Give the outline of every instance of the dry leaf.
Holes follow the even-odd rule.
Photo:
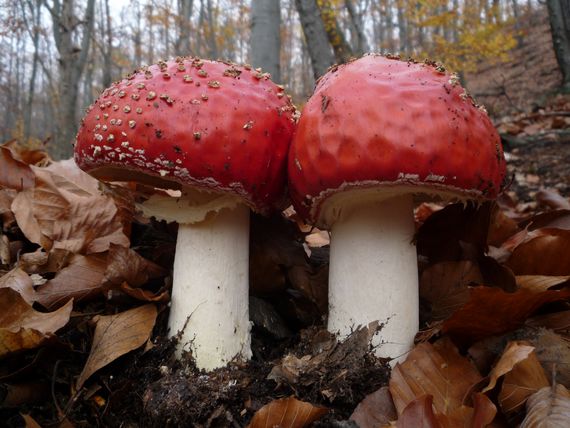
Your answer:
[[[570,201],[562,196],[560,194],[558,191],[551,189],[542,189],[537,192],[535,197],[540,204],[548,207],[552,209],[570,209]]]
[[[470,261],[453,261],[449,262],[442,262],[434,264],[429,267],[422,273],[420,281],[420,296],[431,304],[431,315],[430,319],[434,321],[446,319],[450,315],[469,300],[470,292],[468,285],[474,284],[481,284],[483,280],[481,273],[477,265]]]
[[[517,287],[522,288],[528,289],[534,291],[544,291],[556,286],[558,286],[570,280],[570,275],[562,276],[529,275],[518,275],[516,277]]]
[[[514,365],[510,371],[506,373],[498,398],[501,407],[504,413],[509,414],[517,411],[524,406],[527,398],[532,394],[543,387],[550,385],[543,369],[534,352],[530,352],[526,358],[522,359]]]
[[[34,175],[29,165],[28,165],[15,157],[13,152],[5,144],[0,147],[0,186],[7,188],[14,189],[20,191],[32,187],[34,183]]]
[[[124,224],[119,217],[117,207],[112,197],[103,195],[99,192],[91,193],[62,177],[44,169],[32,167],[36,176],[35,187],[18,194],[12,205],[12,209],[22,231],[29,240],[40,245],[48,251],[53,247],[81,253],[96,253],[108,250],[111,243],[128,247],[130,241],[123,231]]]
[[[359,403],[349,419],[355,421],[360,428],[376,428],[384,426],[397,419],[397,413],[388,387],[385,386],[368,395]]]
[[[488,232],[487,243],[496,247],[500,247],[507,239],[519,231],[519,228],[516,221],[508,216],[498,205],[495,205],[490,223]]]
[[[415,399],[406,406],[402,411],[401,415],[396,424],[396,428],[442,428],[442,426],[435,414],[433,408],[433,396],[424,394]]]
[[[169,293],[167,289],[161,290],[157,293],[141,288],[134,288],[130,286],[126,281],[120,285],[119,289],[127,295],[137,300],[148,302],[160,302],[167,303],[170,299]]]
[[[306,427],[326,414],[330,411],[326,408],[313,405],[307,402],[300,401],[293,397],[286,398],[275,400],[264,406],[256,412],[247,428],[302,428]]]
[[[562,384],[558,384],[554,387],[545,387],[541,389],[528,398],[526,405],[527,415],[518,428],[567,428],[570,420],[570,393]]]
[[[442,332],[451,335],[457,342],[466,346],[486,337],[504,333],[520,327],[530,315],[543,305],[552,302],[567,299],[570,295],[570,289],[560,290],[561,291],[551,290],[537,293],[526,289],[521,289],[513,293],[507,293],[498,288],[481,286],[471,288],[471,296],[468,302],[443,323]]]
[[[570,340],[570,310],[565,311],[557,312],[535,316],[527,320],[525,324],[533,327],[537,327],[539,326],[551,329],[556,333],[566,337],[566,339]]]
[[[87,379],[95,372],[121,356],[142,346],[149,338],[155,323],[157,312],[156,308],[152,303],[114,315],[98,316],[94,318],[96,325],[93,342],[89,356],[84,368],[77,381],[77,389],[81,388]]]
[[[21,268],[14,268],[0,278],[0,288],[10,288],[18,292],[27,304],[32,304],[36,299],[36,293],[33,287],[33,281]]]
[[[109,249],[108,256],[109,263],[105,272],[105,277],[108,282],[115,285],[120,286],[123,282],[127,282],[131,287],[139,287],[147,283],[149,279],[155,278],[167,274],[163,268],[144,258],[134,251],[119,245],[111,244]]]
[[[15,222],[15,218],[12,212],[11,207],[13,201],[17,194],[16,190],[5,188],[0,188],[0,220],[2,224],[3,229],[8,230]]]
[[[101,254],[94,254],[87,256],[76,254],[72,256],[67,266],[57,273],[55,277],[37,288],[36,301],[49,309],[60,306],[65,301],[72,297],[77,301],[93,297],[100,294],[104,286],[104,275],[107,265],[107,253]]]
[[[481,376],[472,364],[465,358],[460,355],[458,351],[448,338],[443,338],[434,344],[424,343],[416,346],[409,354],[404,363],[396,365],[393,369],[389,385],[396,409],[400,415],[406,406],[417,398],[425,394],[433,396],[435,412],[444,415],[462,406],[464,398],[473,385],[481,380]]]
[[[25,423],[25,428],[41,428],[41,426],[29,415],[25,414],[21,414],[21,416],[23,419]]]
[[[0,288],[0,357],[12,353],[27,349],[31,349],[36,347],[49,338],[58,330],[67,324],[69,320],[73,304],[71,300],[56,311],[48,313],[41,313],[34,310],[22,297],[19,293],[9,288]]]
[[[489,383],[482,391],[483,393],[492,390],[495,386],[499,378],[511,371],[516,364],[528,358],[530,354],[534,351],[534,347],[526,342],[518,342],[514,341],[508,343],[499,360],[493,368],[489,376],[490,378]]]
[[[517,275],[552,275],[557,276],[570,275],[570,230],[566,230],[551,228],[544,228],[530,232],[523,243],[519,244],[505,264]]]
[[[521,227],[528,227],[529,230],[533,230],[545,228],[555,228],[559,229],[570,230],[570,209],[561,209],[559,210],[543,212],[532,216],[521,223]]]

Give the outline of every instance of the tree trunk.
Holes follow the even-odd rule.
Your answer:
[[[58,132],[55,138],[55,146],[53,152],[54,158],[66,158],[71,156],[73,151],[72,145],[78,125],[77,116],[77,103],[80,79],[86,62],[93,26],[94,0],[88,0],[84,16],[81,22],[83,30],[79,47],[74,44],[74,35],[80,23],[75,13],[74,0],[54,0],[52,6],[48,5],[53,21],[53,33],[59,56],[59,105]]]
[[[213,59],[217,59],[219,55],[218,52],[218,48],[216,38],[216,33],[215,22],[213,10],[212,0],[207,0],[207,11],[208,31],[206,40],[207,40],[209,51],[209,57]]]
[[[106,88],[110,86],[113,80],[112,75],[112,33],[110,11],[109,4],[109,0],[104,0],[103,8],[102,12],[104,19],[102,19],[102,37],[103,43],[101,44],[102,48],[103,64],[103,77],[102,86]]]
[[[407,21],[405,16],[405,12],[404,8],[407,7],[399,0],[397,8],[397,16],[399,36],[400,45],[399,46],[400,53],[404,54],[409,53],[409,43],[408,34]]]
[[[353,47],[356,54],[360,56],[369,50],[364,31],[364,27],[363,22],[362,15],[365,10],[361,12],[357,12],[352,1],[353,0],[345,0],[345,4],[350,17],[350,21],[352,26],[353,26],[356,37],[353,43]]]
[[[178,38],[175,45],[176,55],[187,56],[191,54],[190,38],[191,24],[191,19],[193,7],[193,0],[178,0],[178,15],[177,19],[178,29]]]
[[[324,24],[317,6],[316,0],[295,0],[295,4],[299,15],[313,70],[314,79],[316,79],[323,75],[334,62],[334,59],[325,29]]]
[[[280,25],[281,21],[280,10],[280,0],[253,0],[251,7],[251,42],[250,40],[251,52],[250,58],[253,66],[262,68],[271,74],[274,82],[281,82],[280,69]]]
[[[547,4],[548,8],[554,48],[559,66],[563,75],[562,88],[563,92],[570,92],[570,5],[567,0],[547,0]]]
[[[340,28],[337,20],[336,15],[330,0],[315,0],[318,7],[330,45],[332,46],[336,61],[339,63],[344,63],[350,60],[353,55],[352,49],[346,40],[344,34]]]

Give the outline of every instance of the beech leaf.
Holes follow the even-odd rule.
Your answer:
[[[534,347],[525,342],[518,342],[509,342],[500,358],[491,371],[489,375],[490,380],[488,385],[482,390],[483,393],[492,390],[495,386],[499,378],[511,371],[516,364],[528,358],[530,354],[534,351]]]
[[[0,288],[10,288],[18,292],[24,300],[24,301],[31,305],[36,299],[36,293],[33,287],[33,280],[23,270],[17,267],[8,272],[1,277],[0,278]]]
[[[542,388],[529,397],[526,404],[527,413],[525,418],[518,428],[563,428],[567,427],[570,420],[570,393],[562,384],[557,384],[554,388],[549,386]]]
[[[140,347],[149,339],[156,320],[157,310],[153,304],[148,304],[143,306],[113,315],[95,317],[96,326],[91,351],[82,372],[77,381],[77,389],[81,388],[87,379],[95,372],[121,356]]]
[[[558,290],[549,290],[542,292],[536,292],[525,289],[520,289],[513,293],[507,293],[499,288],[479,286],[471,288],[471,295],[468,302],[443,323],[442,332],[450,335],[459,343],[466,346],[489,336],[501,334],[515,329],[521,326],[529,316],[544,304],[567,299],[570,295],[570,289]]]
[[[388,387],[385,386],[368,395],[359,403],[349,419],[355,421],[360,428],[375,428],[387,425],[392,421],[397,419],[397,413]]]
[[[273,401],[259,409],[252,418],[248,428],[271,428],[275,427],[284,428],[303,428],[308,426],[329,412],[327,408],[314,405],[310,403],[301,401],[293,397],[278,399]]]
[[[441,428],[441,425],[434,413],[433,406],[433,397],[430,395],[422,395],[409,403],[403,410],[401,415],[396,424],[396,428]]]
[[[0,357],[12,353],[27,349],[32,349],[38,346],[46,340],[53,336],[56,331],[63,327],[68,323],[73,305],[72,300],[68,301],[64,306],[53,312],[47,313],[41,313],[33,309],[18,292],[10,288],[0,288]]]
[[[389,385],[396,409],[400,415],[408,404],[425,394],[433,396],[433,400],[435,412],[445,415],[462,406],[464,398],[473,385],[481,381],[481,376],[469,360],[461,356],[456,348],[450,340],[444,337],[434,344],[424,343],[417,345],[408,355],[405,361],[397,364],[393,369]]]

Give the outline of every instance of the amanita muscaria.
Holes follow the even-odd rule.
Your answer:
[[[320,79],[314,93],[305,106],[290,150],[288,171],[291,197],[298,213],[310,223],[331,231],[328,329],[343,336],[356,326],[379,320],[386,323],[375,339],[378,355],[397,358],[411,349],[418,326],[419,309],[417,257],[413,242],[414,228],[413,207],[415,195],[462,201],[496,198],[505,175],[505,161],[499,136],[484,109],[475,104],[458,82],[458,77],[433,63],[418,63],[377,55],[369,55],[344,65],[334,67]]]
[[[178,58],[140,69],[105,90],[89,109],[82,122],[75,147],[75,160],[81,168],[97,178],[108,181],[131,181],[149,184],[161,189],[180,190],[180,197],[153,195],[141,206],[147,215],[179,223],[173,278],[172,298],[169,322],[170,334],[175,335],[182,329],[178,350],[191,349],[198,367],[208,370],[222,366],[235,357],[247,359],[251,356],[248,308],[249,209],[265,214],[280,207],[285,199],[286,159],[295,124],[295,109],[281,87],[271,81],[269,75],[251,67],[194,58]]]

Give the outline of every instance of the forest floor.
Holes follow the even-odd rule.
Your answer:
[[[326,306],[327,257],[326,234],[307,258],[302,242],[314,233],[285,218],[252,219],[252,245],[252,362],[233,364],[210,373],[198,372],[190,358],[175,360],[173,342],[166,339],[168,274],[175,242],[175,229],[164,224],[146,221],[127,210],[123,192],[111,197],[122,216],[94,225],[111,236],[113,220],[128,226],[130,238],[122,247],[113,244],[95,254],[83,250],[93,244],[83,228],[87,218],[68,219],[73,240],[45,244],[47,233],[37,242],[22,214],[27,200],[55,210],[54,201],[73,185],[60,180],[54,185],[53,170],[27,166],[42,163],[41,155],[4,146],[0,163],[29,183],[17,192],[6,188],[0,196],[1,239],[0,302],[10,300],[30,316],[39,316],[29,303],[38,302],[47,309],[43,336],[30,345],[14,326],[30,329],[19,313],[0,320],[0,420],[3,426],[54,427],[122,426],[270,427],[274,421],[297,420],[284,426],[360,427],[384,426],[398,418],[398,427],[413,427],[431,418],[451,426],[468,419],[491,422],[493,427],[513,426],[538,408],[523,404],[530,394],[557,382],[570,387],[568,300],[570,293],[568,249],[570,237],[570,99],[556,97],[544,110],[503,119],[498,127],[503,135],[511,181],[507,194],[496,207],[491,204],[476,207],[423,205],[417,211],[422,331],[408,361],[392,372],[386,361],[375,358],[368,342],[376,327],[359,330],[341,344],[321,328]],[[52,295],[56,284],[78,301],[73,308]],[[114,337],[124,333],[142,339],[130,345],[119,345],[109,330],[116,328]],[[431,388],[443,383],[449,386],[444,406]],[[120,315],[135,312],[141,323],[125,324]],[[526,396],[512,405],[507,386]],[[75,200],[67,194],[66,204],[85,204],[74,190]],[[89,277],[88,292],[80,283],[77,272]],[[19,210],[10,202],[26,191]],[[420,361],[438,363],[422,372]],[[27,297],[20,301],[10,288]],[[55,169],[66,177],[75,172]],[[140,279],[138,272],[155,272]],[[105,324],[108,336],[98,333]],[[524,373],[515,368],[525,363]],[[41,199],[50,191],[49,202]],[[510,382],[497,381],[505,375]],[[65,271],[74,278],[66,281]],[[0,171],[0,180],[9,181]]]

